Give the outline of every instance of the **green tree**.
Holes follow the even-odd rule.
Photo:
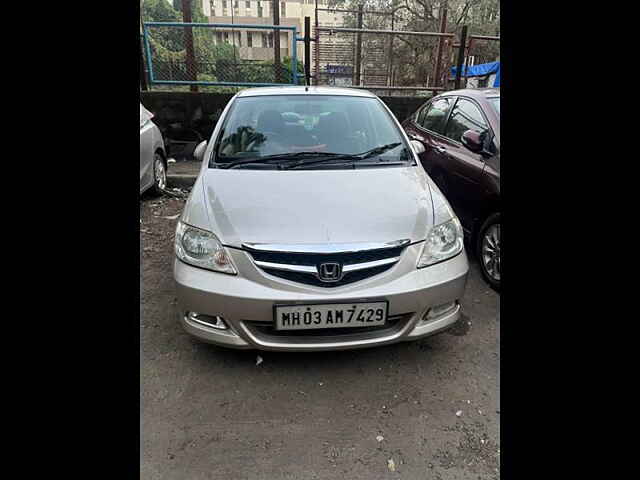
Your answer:
[[[287,77],[286,77],[285,81],[289,81],[292,76],[293,65],[292,64],[292,58],[288,56],[282,60],[283,66],[287,73]],[[297,69],[296,69],[298,74],[304,74],[304,66],[302,61],[297,60]]]
[[[142,7],[142,17],[144,22],[182,22],[182,15],[174,9],[166,0],[143,0]],[[152,47],[171,52],[179,52],[184,50],[184,38],[181,31],[177,29],[168,27],[152,27]]]
[[[275,79],[275,66],[273,61],[248,61],[240,59],[238,48],[226,43],[216,44],[214,29],[206,27],[192,27],[197,71],[197,80],[212,82],[274,83]],[[181,80],[187,78],[185,64],[184,27],[149,27],[149,37],[156,79]],[[144,22],[183,22],[182,0],[174,0],[173,5],[166,0],[144,0],[142,4],[142,14]],[[199,1],[192,0],[192,22],[197,23],[209,23],[204,15]],[[283,81],[290,83],[292,76],[292,59],[286,56],[282,61]],[[202,87],[206,91],[233,92],[235,87]],[[297,61],[297,72],[304,73],[302,61]],[[170,89],[185,89],[179,85]]]
[[[185,63],[186,54],[185,47],[185,27],[149,27],[148,32],[156,78],[168,80],[182,80],[188,78]],[[193,27],[192,31],[197,73],[199,81],[217,81],[218,74],[216,67],[218,60],[229,60],[235,58],[236,54],[233,46],[226,44],[215,44],[214,33],[213,29],[206,27]],[[178,1],[180,8],[176,9],[166,0],[144,0],[142,6],[142,14],[144,22],[183,22],[181,1]],[[208,20],[201,11],[200,3],[196,0],[192,0],[192,19],[194,23],[207,23]]]

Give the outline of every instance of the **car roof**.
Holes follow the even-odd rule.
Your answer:
[[[238,93],[238,97],[268,96],[279,95],[321,95],[344,96],[356,96],[361,97],[376,98],[376,95],[366,90],[334,87],[318,86],[282,86],[260,87],[242,90]]]
[[[474,98],[483,98],[500,97],[500,88],[480,88],[478,89],[462,89],[444,92],[439,94],[443,96],[448,95],[463,95],[468,96]]]

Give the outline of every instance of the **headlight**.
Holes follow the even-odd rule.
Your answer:
[[[231,259],[223,246],[213,233],[178,222],[175,239],[175,251],[178,258],[186,263],[199,267],[211,270],[235,275],[237,272],[232,263]]]
[[[463,232],[462,227],[456,216],[448,221],[433,227],[429,233],[425,241],[422,253],[418,261],[417,267],[421,268],[443,261],[456,255],[462,251],[463,247]]]
[[[140,128],[142,129],[154,116],[152,113],[147,110],[140,103]]]

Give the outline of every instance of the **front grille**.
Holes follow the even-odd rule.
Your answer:
[[[280,278],[299,283],[303,283],[309,285],[328,288],[341,286],[359,281],[381,273],[387,270],[393,266],[392,264],[384,266],[344,273],[343,277],[340,281],[331,283],[324,282],[312,274],[297,272],[291,272],[274,269],[270,269],[264,268],[263,271]]]
[[[256,265],[268,274],[297,283],[326,288],[334,288],[363,280],[387,271],[394,266],[397,260],[383,265],[372,265],[365,268],[358,267],[359,264],[366,264],[370,262],[398,259],[408,244],[404,243],[403,245],[384,248],[378,248],[360,251],[328,253],[296,252],[262,251],[246,249],[255,262],[267,262],[269,266]],[[335,262],[343,266],[343,276],[339,281],[327,282],[320,280],[317,274],[317,268],[321,263]],[[359,268],[347,272],[349,266],[355,266]],[[297,266],[299,270],[306,267],[308,271],[293,271]],[[273,264],[277,264],[279,268],[273,268]]]
[[[296,252],[253,251],[249,252],[256,261],[261,261],[284,264],[295,265],[305,265],[314,266],[323,262],[336,262],[344,264],[353,264],[362,263],[400,256],[405,246],[356,252],[336,253],[318,253]]]
[[[286,337],[323,337],[346,336],[352,336],[364,333],[375,332],[386,334],[403,327],[406,323],[415,314],[411,313],[389,316],[385,324],[380,326],[349,328],[331,328],[300,330],[277,330],[272,322],[245,321],[244,323],[255,335],[281,338]]]

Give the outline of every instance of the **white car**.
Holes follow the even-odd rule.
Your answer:
[[[153,114],[150,112],[140,103],[140,195],[152,187],[158,195],[162,190],[166,188],[167,174],[167,161],[164,144],[161,132],[156,125],[152,122]]]
[[[204,341],[227,347],[264,350],[322,351],[367,347],[423,338],[452,327],[459,318],[468,271],[462,228],[448,202],[423,169],[418,158],[421,144],[410,141],[386,105],[372,93],[359,90],[295,86],[248,89],[237,94],[227,105],[208,143],[200,143],[193,156],[202,160],[202,167],[176,229],[174,272],[181,322],[187,332]],[[289,111],[299,113],[303,122],[286,122]]]

